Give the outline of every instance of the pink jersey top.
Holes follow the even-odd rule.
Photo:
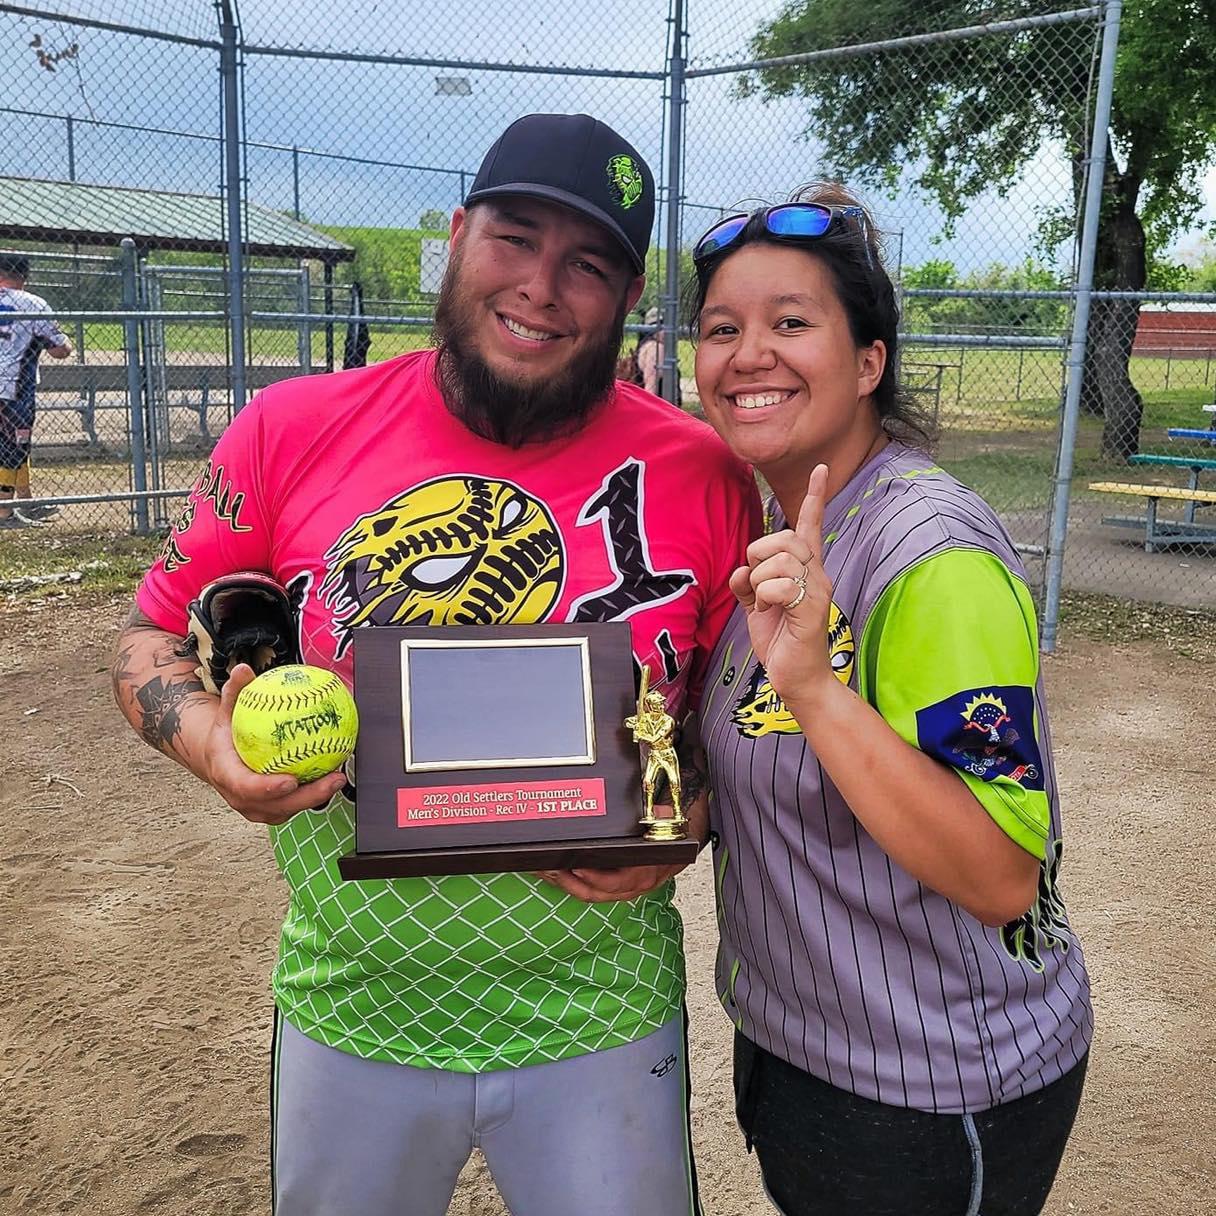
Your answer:
[[[351,630],[362,625],[530,623],[536,621],[631,620],[637,659],[648,662],[675,709],[699,689],[705,661],[734,605],[726,583],[757,526],[751,477],[707,427],[624,382],[577,436],[514,450],[477,437],[448,413],[433,378],[434,354],[428,350],[351,372],[285,381],[261,393],[228,427],[137,596],[140,609],[160,627],[184,634],[187,605],[211,579],[238,570],[263,570],[286,586],[301,605],[301,650],[306,663],[335,668],[352,683]]]

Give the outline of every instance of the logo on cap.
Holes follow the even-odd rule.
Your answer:
[[[619,154],[609,160],[606,167],[609,184],[615,200],[623,210],[630,210],[641,198],[644,191],[644,180],[640,166],[632,157],[626,154]]]

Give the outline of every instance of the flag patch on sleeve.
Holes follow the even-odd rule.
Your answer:
[[[916,713],[918,747],[927,754],[949,765],[987,781],[1003,777],[1016,782],[1025,789],[1042,791],[1044,787],[1043,765],[1034,732],[1034,705],[1032,688],[1019,686],[992,686],[959,692]]]

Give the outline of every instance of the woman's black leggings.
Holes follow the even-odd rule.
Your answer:
[[[939,1115],[877,1103],[829,1085],[736,1035],[734,1056],[737,1117],[751,1149],[754,1145],[769,1194],[785,1216],[1037,1216],[1047,1200],[1079,1105],[1087,1060],[1038,1092],[974,1115]]]

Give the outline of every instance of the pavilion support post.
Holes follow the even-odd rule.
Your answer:
[[[331,373],[334,369],[334,323],[333,319],[334,301],[334,263],[327,259],[324,264],[324,310],[326,315],[325,334],[326,371]]]

